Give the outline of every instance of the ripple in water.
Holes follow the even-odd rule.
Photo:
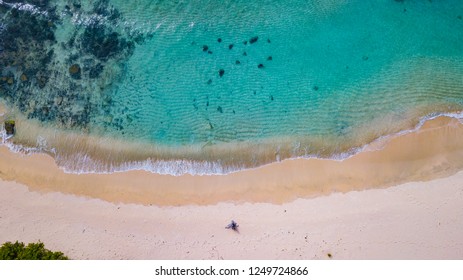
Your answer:
[[[171,174],[196,173],[201,174],[226,173],[293,157],[345,157],[379,137],[412,128],[425,116],[461,110],[463,105],[463,52],[461,48],[463,3],[457,0],[444,2],[380,0],[373,4],[363,1],[220,1],[125,1],[111,0],[89,1],[60,1],[31,0],[27,1],[0,1],[0,14],[3,20],[0,26],[0,97],[10,110],[8,117],[19,119],[17,133],[10,141],[21,146],[35,147],[54,155],[57,162],[71,172],[106,172],[131,169],[142,169]]]

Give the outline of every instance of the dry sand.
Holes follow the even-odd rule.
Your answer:
[[[456,173],[463,168],[463,125],[455,119],[440,117],[425,124],[419,131],[376,143],[367,150],[343,161],[311,159],[290,160],[223,176],[168,176],[136,171],[104,175],[89,174],[85,175],[66,174],[58,168],[50,156],[37,154],[28,156],[8,151],[6,147],[0,147],[0,242],[20,240],[26,242],[41,240],[53,250],[59,250],[76,259],[221,259],[325,259],[330,253],[334,259],[405,258],[433,259],[463,258],[463,173]],[[240,234],[223,228],[233,218],[240,224]],[[406,181],[427,181],[428,182],[399,184]]]
[[[60,250],[73,259],[328,259],[328,253],[335,259],[463,259],[463,172],[450,177],[423,183],[409,183],[391,188],[349,192],[345,194],[338,193],[311,199],[300,199],[280,205],[264,203],[220,203],[216,205],[167,207],[119,204],[58,193],[42,194],[28,191],[27,187],[13,182],[0,182],[0,242],[19,239],[25,242],[42,241],[52,250]],[[240,234],[224,228],[231,218],[240,224]]]

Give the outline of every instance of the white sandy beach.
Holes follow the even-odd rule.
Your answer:
[[[27,187],[16,183],[0,181],[0,242],[19,240],[26,242],[43,241],[50,249],[61,250],[72,259],[328,259],[328,253],[335,259],[463,259],[463,171],[452,176],[427,182],[409,183],[391,188],[349,192],[345,194],[338,193],[311,199],[300,199],[280,205],[261,203],[246,203],[242,204],[224,203],[207,206],[158,207],[129,204],[118,204],[60,193],[39,193],[29,191]],[[240,234],[224,228],[231,218],[240,224]]]
[[[0,1],[0,56],[0,246],[6,242],[43,242],[47,249],[62,252],[73,260],[290,260],[463,259],[463,46],[463,1],[352,1],[342,0],[288,1],[207,1],[108,1],[101,1]],[[237,232],[225,227],[233,220],[240,224]]]
[[[463,124],[456,119],[441,117],[427,122],[417,131],[376,143],[363,152],[343,161],[312,159],[291,160],[226,175],[208,176],[173,176],[134,171],[109,174],[66,174],[59,168],[50,156],[42,154],[26,155],[9,151],[6,147],[0,147],[0,244],[9,241],[35,242],[41,239],[49,249],[61,251],[73,259],[328,259],[330,254],[333,259],[463,259],[463,160]],[[233,218],[240,224],[240,234],[224,228]]]

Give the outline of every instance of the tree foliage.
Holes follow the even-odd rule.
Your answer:
[[[34,243],[29,243],[26,247],[23,242],[16,241],[15,243],[7,242],[3,244],[0,248],[0,260],[67,260],[68,258],[61,252],[53,252],[45,248],[44,244],[42,242]]]

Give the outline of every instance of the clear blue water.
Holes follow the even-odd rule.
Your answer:
[[[54,40],[40,41],[43,48],[23,48],[10,56],[53,49],[54,53],[47,67],[48,83],[41,88],[37,72],[33,72],[25,83],[20,77],[32,63],[26,58],[19,67],[4,59],[2,64],[3,88],[0,97],[20,114],[54,129],[141,144],[135,148],[124,146],[122,156],[119,150],[106,147],[101,153],[74,146],[62,148],[63,162],[75,161],[71,154],[86,154],[105,169],[135,161],[175,161],[173,170],[188,161],[234,166],[251,167],[284,158],[310,155],[329,157],[351,151],[381,136],[407,129],[428,114],[461,110],[463,106],[463,2],[458,0],[441,1],[395,0],[362,1],[358,0],[254,1],[120,1],[37,1],[26,7],[1,2],[1,13],[5,26],[16,19],[10,15],[14,9],[53,21]],[[70,65],[79,65],[78,79],[71,72]],[[54,9],[55,16],[38,14]],[[7,83],[10,76],[15,78],[13,85]],[[4,27],[2,35],[12,31]]]

